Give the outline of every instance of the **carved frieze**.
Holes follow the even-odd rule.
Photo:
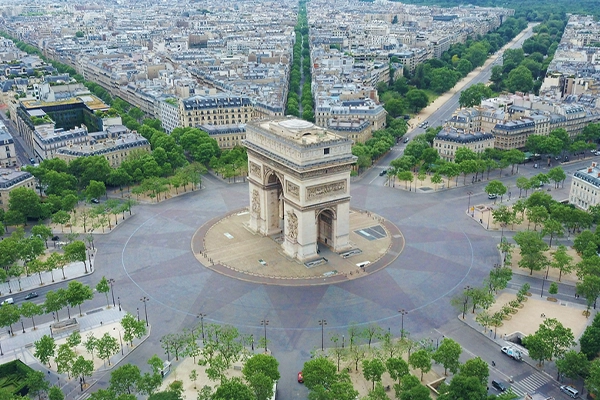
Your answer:
[[[306,188],[306,200],[309,201],[317,199],[328,195],[335,194],[341,194],[346,193],[346,180],[342,180],[333,182],[319,185],[310,186]]]
[[[251,203],[252,211],[253,213],[257,214],[258,217],[260,217],[260,212],[261,210],[259,193],[257,189],[253,189],[252,194],[252,205]]]
[[[261,177],[261,166],[251,161],[249,161],[250,169],[250,173],[255,176],[260,177]]]
[[[286,181],[286,186],[287,186],[286,190],[287,194],[294,198],[299,199],[299,193],[300,189],[299,186],[294,183],[290,181]]]

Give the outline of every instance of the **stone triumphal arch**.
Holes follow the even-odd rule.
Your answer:
[[[281,241],[285,255],[304,261],[317,257],[319,245],[324,245],[336,252],[350,249],[349,234],[350,171],[355,159],[351,152],[351,141],[308,122],[293,118],[257,121],[247,124],[245,145],[248,151],[248,171],[250,206],[249,228],[255,232]]]

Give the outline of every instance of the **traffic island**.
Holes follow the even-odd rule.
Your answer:
[[[351,248],[339,253],[333,251],[323,243],[319,243],[319,257],[301,262],[285,255],[281,247],[281,235],[265,236],[252,232],[247,225],[249,218],[247,209],[241,209],[224,217],[210,221],[199,229],[192,238],[192,249],[195,256],[202,265],[221,274],[238,279],[259,283],[289,286],[318,285],[334,283],[359,278],[384,268],[397,258],[404,247],[404,237],[396,226],[378,215],[362,210],[351,210],[349,219]]]

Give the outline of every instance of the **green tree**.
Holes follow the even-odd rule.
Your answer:
[[[139,368],[132,364],[126,364],[113,370],[110,379],[110,390],[118,396],[124,394],[137,394],[137,384],[141,378],[141,374]]]
[[[12,304],[5,303],[5,304],[0,305],[0,326],[5,327],[10,327],[10,332],[11,336],[14,336],[14,332],[11,324],[18,322],[21,316],[20,313],[19,308]]]
[[[473,85],[468,88],[463,90],[460,95],[459,102],[460,107],[471,107],[475,106],[480,105],[482,100],[493,96],[493,92],[488,86],[483,83],[479,83],[474,85]]]
[[[107,332],[101,338],[97,340],[95,348],[100,359],[102,359],[105,363],[107,359],[110,366],[110,357],[117,353],[120,347],[118,341],[114,338]]]
[[[54,339],[48,335],[44,335],[39,340],[34,342],[35,351],[34,352],[34,356],[39,359],[42,364],[48,364],[48,367],[50,367],[50,358],[54,357],[56,346]]]
[[[590,363],[589,374],[585,381],[585,387],[588,389],[589,393],[595,396],[600,396],[600,359],[596,359]]]
[[[20,309],[21,315],[27,318],[31,318],[33,327],[33,330],[36,330],[35,322],[34,317],[40,315],[44,313],[43,307],[30,301],[25,301],[22,305]]]
[[[381,378],[383,374],[386,370],[384,363],[378,358],[374,358],[370,360],[363,360],[362,364],[363,368],[363,374],[366,380],[372,381],[372,389],[375,389],[375,382],[381,382]]]
[[[55,361],[57,365],[57,371],[60,373],[67,373],[69,380],[72,369],[73,364],[76,358],[76,354],[66,342],[58,347],[58,350],[56,356]]]
[[[67,337],[67,341],[66,343],[70,346],[68,347],[74,348],[81,344],[82,339],[81,338],[81,334],[77,331],[75,331]]]
[[[409,365],[416,369],[421,370],[421,381],[422,381],[424,373],[428,372],[431,368],[431,354],[425,350],[421,349],[413,353],[409,356]]]
[[[255,400],[254,394],[250,388],[246,385],[245,385],[241,379],[237,377],[234,377],[230,379],[224,378],[221,382],[220,386],[218,386],[211,400],[228,400],[232,399],[241,400]]]
[[[45,243],[46,249],[48,248],[47,241],[48,238],[52,237],[52,230],[48,227],[44,225],[36,225],[32,227],[31,231],[33,235],[37,236],[42,239]]]
[[[533,78],[532,74],[530,70],[524,66],[519,66],[508,73],[508,77],[505,82],[508,90],[513,93],[516,92],[522,92],[526,93],[530,92],[533,88]]]
[[[80,317],[82,316],[81,305],[87,300],[91,300],[93,297],[93,291],[89,286],[85,285],[78,281],[70,281],[67,288],[66,297],[67,303],[72,307],[78,306],[79,308]]]
[[[386,367],[389,374],[391,378],[398,382],[398,384],[401,384],[402,379],[410,373],[408,363],[403,359],[399,357],[389,357],[386,362]]]
[[[462,347],[458,343],[453,340],[449,338],[444,338],[437,349],[432,355],[432,359],[438,363],[441,363],[444,367],[444,374],[447,375],[448,368],[454,375],[458,370],[460,365],[459,358],[462,352]]]
[[[110,286],[108,281],[105,276],[103,276],[96,286],[96,290],[100,293],[101,293],[105,294],[107,303],[107,308],[110,308],[109,300],[108,298],[108,294],[110,290]]]
[[[467,360],[460,368],[460,375],[470,377],[476,377],[481,384],[486,385],[489,377],[489,369],[488,364],[479,357],[475,357],[475,358]]]
[[[53,386],[49,388],[48,395],[48,399],[51,400],[64,400],[64,394],[61,389],[57,386]]]
[[[87,269],[86,258],[87,256],[85,243],[82,241],[75,241],[68,244],[63,247],[64,252],[64,256],[68,262],[83,262],[84,264],[85,272],[88,273]]]
[[[486,186],[484,190],[488,195],[493,194],[500,196],[503,196],[507,191],[507,189],[505,185],[501,182],[497,180],[491,180]]]
[[[133,344],[132,342],[134,338],[140,338],[145,335],[147,330],[145,322],[141,320],[139,321],[131,313],[126,313],[126,315],[122,318],[121,323],[123,330],[123,339],[126,342],[130,342],[132,346]]]
[[[415,112],[419,109],[426,107],[429,103],[429,99],[427,95],[424,91],[417,89],[412,89],[407,92],[405,97],[410,107],[412,107]]]
[[[305,362],[303,369],[303,375],[305,386],[310,390],[314,390],[317,386],[326,387],[330,386],[336,379],[336,367],[332,361],[324,357],[317,357]]]
[[[597,298],[600,296],[600,276],[596,275],[584,275],[582,280],[576,284],[576,292],[577,294],[586,298],[587,308],[587,315],[589,315],[589,311],[592,305],[595,306]]]
[[[556,360],[556,366],[559,372],[559,377],[556,379],[559,380],[561,374],[568,378],[572,381],[578,378],[587,376],[589,368],[589,362],[585,354],[571,350]]]
[[[480,382],[477,377],[471,376],[466,376],[462,374],[455,375],[452,380],[447,389],[447,392],[438,397],[441,400],[466,399],[485,399],[487,394],[486,385]]]
[[[25,383],[29,390],[29,395],[38,396],[38,400],[41,400],[42,394],[47,392],[49,390],[50,386],[48,382],[45,378],[45,374],[40,371],[29,371],[26,376]]]
[[[71,218],[70,214],[65,211],[61,210],[59,211],[58,211],[52,215],[52,223],[59,224],[61,225],[61,230],[64,234],[64,225],[69,222]]]
[[[519,267],[529,269],[531,276],[534,270],[539,271],[547,264],[547,260],[543,253],[548,248],[542,240],[540,236],[537,232],[529,231],[521,231],[514,235],[515,242],[520,246],[521,260],[519,260]]]
[[[273,356],[264,354],[256,354],[249,358],[246,362],[242,370],[243,375],[247,379],[251,376],[257,373],[261,373],[266,375],[273,381],[278,381],[280,377],[280,374],[278,370],[279,363]]]
[[[38,220],[47,216],[41,202],[39,197],[34,190],[24,187],[18,187],[10,192],[8,201],[9,211],[20,213],[23,216],[28,219],[34,219]]]

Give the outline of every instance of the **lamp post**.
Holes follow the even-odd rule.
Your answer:
[[[264,332],[265,350],[265,354],[267,351],[267,339],[266,328],[269,323],[269,321],[267,320],[261,320],[261,325],[264,326]]]
[[[136,308],[137,314],[137,319],[138,323],[140,321],[139,312],[139,307]]]
[[[120,344],[121,348],[122,357],[124,354],[123,344],[122,342],[121,331],[119,330],[115,327],[112,329],[118,331]]]
[[[147,311],[147,307],[146,303],[150,300],[148,297],[145,296],[139,300],[144,303],[145,318],[146,320],[146,325],[149,326],[148,319]]]
[[[486,229],[489,229],[490,217],[493,209],[492,207],[488,207],[488,216]]]
[[[543,297],[543,294],[544,286],[546,278],[544,277],[543,279],[541,291],[540,297]]]
[[[251,346],[253,352],[254,350],[254,336],[252,333],[250,336],[251,342]]]
[[[3,356],[4,354],[2,349],[1,342],[0,343],[0,356]]]
[[[464,302],[463,313],[462,318],[465,319],[466,310],[468,302],[469,294],[468,292],[471,288],[468,284],[464,289],[466,293]]]
[[[468,207],[467,211],[469,214],[470,210],[470,198],[473,193],[474,192],[469,191],[468,193],[467,191],[468,197]]]
[[[205,343],[205,336],[204,329],[203,320],[206,315],[206,314],[201,313],[197,316],[200,318],[201,324],[201,329],[203,344]]]
[[[113,307],[115,307],[116,306],[114,294],[113,287],[113,283],[114,285],[115,281],[113,278],[109,278],[111,279],[108,279],[108,283],[110,284],[111,292],[113,303]]]
[[[121,297],[117,297],[119,309],[119,311],[122,311],[121,307],[120,298]]]
[[[324,326],[327,325],[327,321],[323,319],[321,320],[319,320],[319,325],[321,326],[322,336],[322,351],[324,351]]]
[[[399,312],[401,315],[401,339],[405,338],[404,337],[404,315],[408,314],[408,311],[404,310],[406,309],[403,309],[399,310]]]
[[[437,337],[436,342],[436,351],[439,347],[439,340],[441,337],[443,341],[443,337],[444,338],[446,337],[443,335],[439,337]]]
[[[22,327],[22,333],[25,333],[25,330],[23,321],[21,318],[21,322],[20,320]]]
[[[342,348],[345,348],[345,337],[343,334],[342,339],[343,339],[342,344]]]

